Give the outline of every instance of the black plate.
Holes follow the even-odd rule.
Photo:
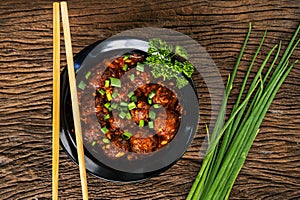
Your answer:
[[[132,161],[128,161],[128,163],[121,163],[117,160],[103,159],[98,159],[94,153],[90,152],[88,146],[84,143],[85,153],[85,158],[87,171],[96,176],[105,179],[113,181],[119,181],[130,182],[143,180],[157,175],[170,167],[182,156],[189,146],[193,139],[198,126],[199,110],[198,101],[192,80],[189,78],[189,84],[180,90],[180,96],[185,97],[180,100],[183,109],[183,113],[179,128],[177,133],[170,143],[150,156],[142,160]],[[112,37],[114,38],[93,44],[82,50],[74,59],[75,68],[77,77],[84,73],[92,66],[94,66],[103,61],[103,59],[117,56],[132,51],[147,51],[148,45],[147,41],[137,38]],[[73,127],[73,120],[71,106],[67,69],[65,68],[61,74],[61,131],[60,138],[62,147],[73,161],[78,164],[76,145],[75,135],[72,131]]]

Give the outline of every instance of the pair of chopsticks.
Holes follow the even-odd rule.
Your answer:
[[[84,157],[84,151],[83,146],[81,125],[79,111],[76,83],[73,57],[70,31],[68,14],[67,3],[63,2],[59,3],[54,1],[53,6],[53,72],[53,120],[52,124],[53,130],[52,158],[52,199],[54,200],[58,199],[58,186],[59,156],[59,145],[60,123],[60,56],[60,15],[59,8],[61,8],[62,21],[66,54],[67,63],[72,106],[76,139],[78,159],[79,163],[80,176],[82,189],[82,195],[84,200],[88,200],[88,194],[86,172]]]

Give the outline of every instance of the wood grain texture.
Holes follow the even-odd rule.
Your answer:
[[[51,137],[52,77],[52,2],[44,0],[35,1],[13,0],[0,2],[0,199],[51,199]],[[224,80],[231,71],[241,47],[249,22],[253,23],[253,32],[237,77],[236,87],[242,84],[242,76],[259,42],[264,30],[268,28],[268,35],[257,64],[261,63],[268,50],[281,39],[284,47],[299,23],[300,15],[300,1],[277,0],[271,1],[264,0],[220,1],[175,1],[168,0],[156,1],[87,0],[87,1],[69,1],[69,10],[74,54],[88,45],[128,29],[151,26],[169,28],[182,32],[200,43],[209,53],[218,67]],[[265,118],[260,131],[233,188],[230,199],[300,199],[300,85],[299,81],[300,65],[297,64],[283,85]],[[182,159],[161,175],[141,183],[124,184],[105,181],[88,175],[89,197],[95,199],[185,199],[201,164],[200,154],[201,142],[204,137],[204,124],[210,120],[209,101],[204,83],[199,79],[197,90],[207,108],[202,110],[202,119],[196,138]],[[81,192],[78,168],[61,150],[59,191],[60,199],[81,199]],[[238,90],[234,88],[230,103],[232,105]],[[294,54],[293,59],[300,57],[300,48]],[[62,57],[62,66],[66,65],[65,57]]]

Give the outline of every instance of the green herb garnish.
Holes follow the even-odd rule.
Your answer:
[[[126,71],[128,69],[128,65],[126,63],[122,68],[123,71]]]
[[[110,84],[109,80],[105,80],[105,85],[103,85],[107,88],[108,88]]]
[[[112,103],[111,106],[112,109],[116,109],[118,106],[118,104],[116,103]]]
[[[185,49],[182,47],[177,45],[175,48],[175,54],[178,55],[183,58],[187,60],[189,59],[188,53],[187,53],[186,49]]]
[[[123,59],[124,61],[128,59],[130,56],[128,55],[124,55]]]
[[[112,98],[116,98],[118,96],[118,92],[116,91],[115,90],[112,94]]]
[[[104,120],[108,120],[110,117],[109,113],[108,115],[107,113],[104,117]]]
[[[122,120],[123,119],[125,118],[127,114],[124,112],[122,110],[119,114],[119,116]]]
[[[135,96],[131,96],[131,98],[130,98],[132,102],[137,102],[137,97]]]
[[[86,87],[87,86],[85,82],[81,81],[80,82],[78,86],[78,88],[81,88],[79,89],[84,90]]]
[[[91,71],[88,71],[85,76],[85,79],[88,80],[91,74]]]
[[[152,99],[155,95],[156,94],[155,91],[153,91],[149,94],[148,98]]]
[[[99,90],[98,90],[101,95],[104,95],[105,93],[106,92],[102,89],[101,89]]]
[[[106,134],[109,130],[105,127],[102,127],[101,129],[102,133]]]
[[[168,44],[164,41],[160,39],[154,38],[149,41],[148,56],[146,59],[147,61],[146,63],[152,68],[151,72],[154,78],[162,77],[164,80],[179,79],[181,80],[175,82],[178,88],[181,88],[188,84],[188,81],[183,81],[179,73],[185,74],[189,79],[194,71],[194,67],[188,61],[182,62],[172,59],[176,56],[179,56],[185,59],[188,59],[188,55],[186,51],[183,47],[179,46],[175,46],[175,52],[173,52],[173,46]]]
[[[154,104],[153,107],[157,109],[162,107],[161,106],[160,104],[159,104]]]
[[[107,144],[111,142],[110,141],[108,138],[103,138],[102,141]]]
[[[135,108],[136,108],[136,106],[135,102],[132,102],[128,104],[128,109],[131,110]]]
[[[129,111],[126,115],[126,117],[128,120],[132,118],[130,113]]]
[[[137,71],[144,72],[144,65],[138,62],[136,68]]]
[[[144,127],[144,120],[140,120],[139,123],[139,127]]]
[[[112,100],[112,96],[110,92],[108,91],[106,91],[106,96],[108,101],[111,101]]]
[[[149,121],[148,123],[148,127],[152,129],[154,128],[154,122],[153,121]]]
[[[149,114],[149,118],[153,120],[154,118],[155,120],[156,115],[157,114],[153,111],[150,111]]]
[[[93,141],[91,145],[92,145],[93,148],[95,146],[97,142],[95,141]]]
[[[112,103],[108,102],[104,104],[104,107],[108,109],[110,108],[111,104]]]
[[[132,92],[129,92],[127,96],[130,98],[134,95],[134,91],[130,91]]]
[[[120,79],[111,77],[110,80],[112,86],[117,87],[121,87],[121,80]]]
[[[133,81],[134,81],[135,77],[135,75],[133,74],[130,75],[130,80]]]
[[[120,106],[117,108],[120,112],[127,112],[128,111],[128,107]]]
[[[128,106],[128,103],[122,101],[121,103],[120,101],[120,106],[126,106],[124,107]]]
[[[191,77],[194,71],[194,68],[192,64],[186,61],[183,63],[183,71],[182,69],[183,72],[187,77]]]
[[[188,80],[182,76],[180,77],[176,80],[176,84],[179,89],[180,89],[187,85],[188,84]]]
[[[124,132],[121,136],[123,139],[128,140],[132,137],[132,134],[131,133],[126,131],[127,132]]]

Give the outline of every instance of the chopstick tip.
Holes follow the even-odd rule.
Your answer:
[[[66,5],[67,3],[67,1],[61,1],[60,4],[62,5]]]

